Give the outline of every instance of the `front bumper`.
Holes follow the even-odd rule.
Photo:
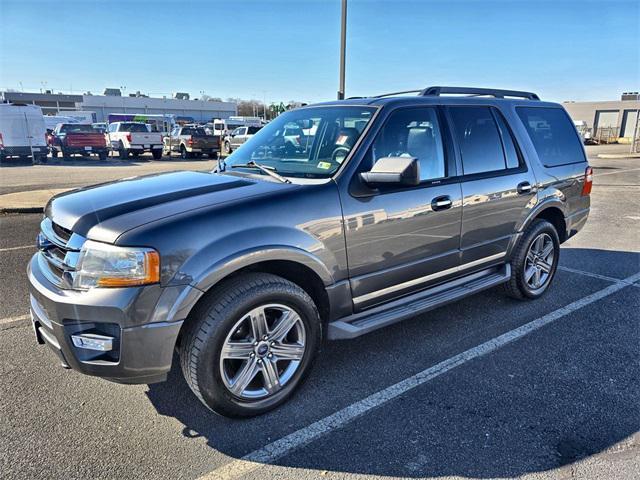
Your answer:
[[[44,275],[40,268],[37,253],[30,262],[28,272],[32,321],[37,341],[48,345],[56,354],[64,367],[73,369],[89,375],[97,376],[121,383],[152,383],[165,380],[171,367],[174,349],[181,326],[193,300],[199,296],[197,290],[187,285],[164,287],[157,285],[127,288],[95,289],[84,291],[63,290],[52,284]],[[84,333],[94,333],[114,337],[113,348],[110,352],[99,352],[76,347],[70,336]]]

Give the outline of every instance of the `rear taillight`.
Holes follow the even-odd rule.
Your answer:
[[[592,167],[587,167],[585,170],[584,178],[584,182],[582,190],[582,196],[586,196],[590,195],[592,189],[593,179],[593,172]]]
[[[189,138],[187,142],[189,146],[192,146],[193,144],[193,139],[191,138]]]
[[[129,143],[133,142],[132,141],[132,137],[131,133],[127,133],[126,138]]]

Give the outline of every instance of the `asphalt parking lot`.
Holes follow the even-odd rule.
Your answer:
[[[492,290],[352,341],[327,343],[309,378],[292,400],[274,412],[249,420],[231,420],[211,414],[192,395],[176,367],[165,384],[120,386],[60,368],[48,348],[36,344],[28,321],[26,272],[41,214],[15,214],[0,216],[0,351],[0,477],[7,478],[351,478],[515,477],[538,478],[636,478],[640,469],[640,169],[640,159],[590,159],[595,172],[591,217],[585,229],[563,246],[558,274],[548,295],[535,302],[517,302]]]

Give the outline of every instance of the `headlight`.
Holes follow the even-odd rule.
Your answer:
[[[76,274],[74,280],[74,287],[80,289],[86,289],[94,287],[121,287],[145,285],[159,282],[160,276],[159,253],[151,248],[121,247],[87,240],[81,250],[76,269]]]

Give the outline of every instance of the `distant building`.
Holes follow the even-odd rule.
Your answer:
[[[605,137],[623,142],[630,142],[637,124],[638,114],[640,110],[640,96],[638,92],[626,92],[621,95],[621,100],[611,101],[583,102],[564,102],[563,105],[574,121],[583,120],[592,133],[592,138],[597,139]]]
[[[170,98],[150,98],[138,93],[131,96],[121,96],[119,89],[105,89],[106,95],[81,95],[57,94],[50,92],[40,93],[18,92],[0,92],[0,96],[3,102],[15,103],[34,104],[41,107],[45,115],[63,115],[67,112],[74,111],[90,111],[95,112],[95,122],[106,122],[110,113],[170,114],[180,117],[188,117],[197,122],[205,122],[217,118],[225,119],[231,116],[237,115],[237,104],[233,102],[220,102]]]
[[[54,94],[50,92],[40,93],[18,92],[0,92],[3,102],[8,103],[13,103],[34,104],[41,107],[45,115],[63,115],[67,111],[82,110],[77,106],[83,99],[82,95],[60,94]]]

